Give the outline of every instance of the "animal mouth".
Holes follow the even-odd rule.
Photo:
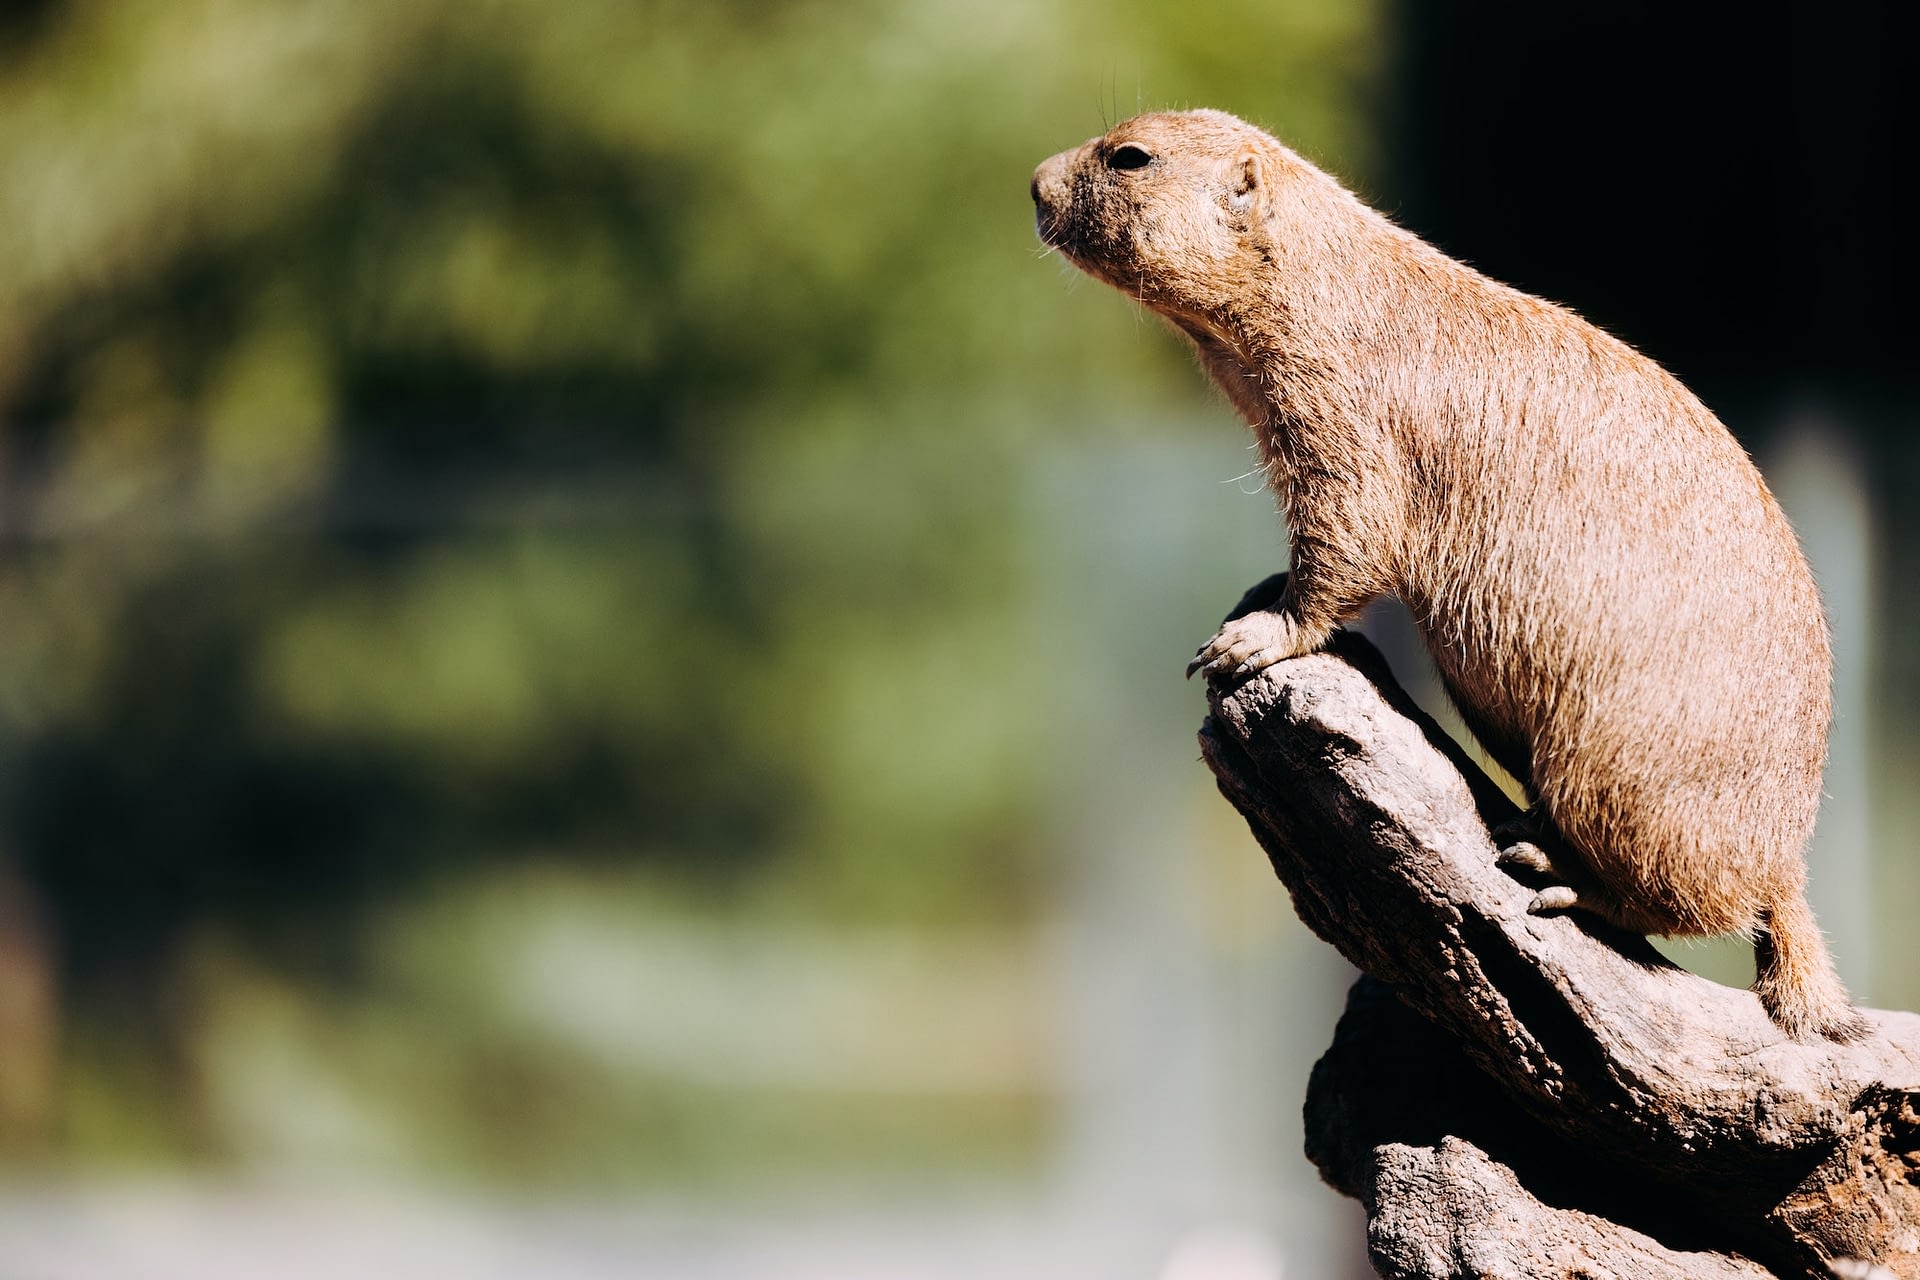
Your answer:
[[[1060,253],[1077,267],[1098,280],[1129,292],[1134,292],[1116,274],[1104,259],[1104,242],[1098,234],[1098,226],[1089,227],[1086,211],[1082,208],[1073,183],[1059,171],[1059,156],[1036,171],[1031,186],[1037,236],[1046,248]]]
[[[1048,248],[1058,250],[1071,256],[1070,239],[1066,232],[1065,219],[1044,207],[1038,207],[1035,214],[1036,231],[1039,238]]]
[[[1050,248],[1068,252],[1070,240],[1067,229],[1068,219],[1063,211],[1053,206],[1041,192],[1037,178],[1033,185],[1033,197],[1035,208],[1035,227],[1039,239]]]
[[[1059,252],[1082,270],[1102,279],[1107,278],[1096,255],[1089,253],[1070,210],[1042,200],[1036,200],[1035,217],[1035,228],[1039,239],[1048,249]]]

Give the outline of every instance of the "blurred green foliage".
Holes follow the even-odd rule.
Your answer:
[[[1021,466],[1031,450],[1188,410],[1204,392],[1177,345],[1037,251],[1025,184],[1032,164],[1140,107],[1213,104],[1265,121],[1363,185],[1377,161],[1364,116],[1382,51],[1378,5],[1236,0],[1191,10],[1141,4],[830,0],[787,4],[497,0],[354,6],[326,0],[46,0],[9,13],[0,49],[0,484],[0,854],[52,975],[65,1094],[28,1127],[56,1146],[218,1147],[234,1126],[194,1105],[225,1017],[208,993],[252,982],[348,992],[395,984],[380,913],[493,862],[643,867],[701,899],[777,918],[884,921],[1017,916],[1044,868],[1034,816],[1046,782],[1027,719],[1048,675],[1022,629]]]

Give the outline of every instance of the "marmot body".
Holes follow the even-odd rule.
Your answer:
[[[1228,623],[1194,661],[1211,675],[1245,674],[1313,649],[1378,595],[1407,603],[1454,701],[1492,754],[1529,786],[1561,842],[1577,856],[1552,867],[1568,885],[1541,893],[1536,908],[1583,906],[1632,931],[1678,936],[1747,933],[1759,941],[1758,992],[1769,1013],[1789,1034],[1851,1038],[1862,1031],[1804,898],[1804,851],[1818,808],[1830,710],[1830,647],[1817,589],[1791,529],[1744,450],[1701,401],[1654,363],[1566,310],[1488,279],[1397,227],[1264,132],[1221,112],[1143,115],[1040,165],[1032,181],[1040,236],[1080,267],[1162,315],[1193,342],[1207,371],[1252,426],[1292,535],[1289,586],[1275,606]],[[1523,844],[1510,860],[1544,866],[1538,849]]]

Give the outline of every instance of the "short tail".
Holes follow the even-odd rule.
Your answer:
[[[1861,1039],[1869,1029],[1868,1021],[1853,1005],[1832,964],[1823,935],[1802,894],[1794,893],[1775,903],[1763,914],[1762,930],[1756,942],[1757,977],[1753,988],[1770,1018],[1793,1039],[1805,1041],[1819,1036],[1842,1043]]]

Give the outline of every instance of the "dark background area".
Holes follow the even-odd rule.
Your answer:
[[[1914,159],[1915,93],[1892,6],[1839,2],[1784,19],[1778,12],[1717,6],[1597,5],[1547,7],[1445,3],[1403,5],[1393,114],[1391,187],[1401,221],[1495,277],[1571,306],[1655,357],[1710,399],[1779,396],[1811,385],[1842,397],[1910,403],[1916,272],[1908,203]]]

